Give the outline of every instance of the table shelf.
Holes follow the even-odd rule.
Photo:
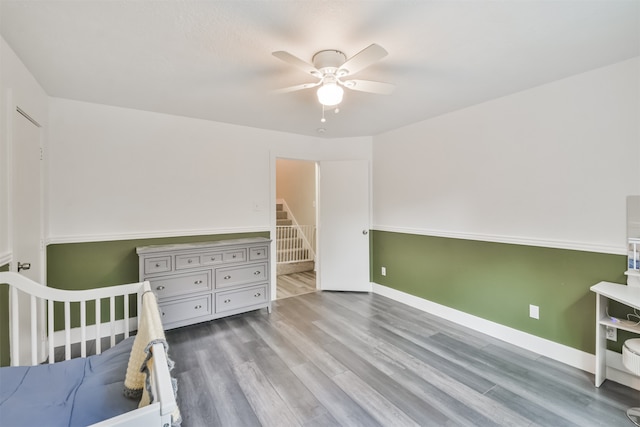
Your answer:
[[[635,325],[635,322],[630,322],[630,324],[626,324],[627,320],[622,320],[617,322],[610,320],[610,318],[605,317],[600,319],[599,324],[605,326],[627,331],[633,333],[640,334],[640,325]]]

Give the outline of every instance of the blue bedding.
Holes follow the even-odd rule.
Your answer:
[[[83,427],[115,416],[136,409],[139,401],[126,398],[123,394],[124,381],[130,352],[133,344],[133,336],[98,355],[51,364],[23,367],[10,367],[0,368],[0,427],[48,426]]]

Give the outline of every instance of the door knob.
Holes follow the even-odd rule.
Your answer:
[[[368,230],[363,230],[362,233],[363,235],[367,235],[368,234]]]

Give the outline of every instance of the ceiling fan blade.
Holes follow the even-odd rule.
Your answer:
[[[364,80],[350,80],[343,82],[343,85],[349,89],[365,92],[387,95],[392,93],[395,89],[395,85],[389,83],[379,82]]]
[[[370,45],[346,61],[340,68],[337,74],[340,76],[353,75],[386,56],[389,53],[383,48],[375,43]]]
[[[272,53],[272,55],[283,61],[300,69],[304,71],[309,74],[313,75],[317,77],[321,77],[321,73],[314,66],[291,54],[287,52],[283,51],[277,51]]]
[[[316,83],[306,83],[274,90],[271,92],[275,94],[287,93],[310,88],[317,86],[321,84],[321,81],[320,81]]]

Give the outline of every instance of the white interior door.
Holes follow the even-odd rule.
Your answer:
[[[12,221],[13,225],[12,244],[12,252],[16,270],[19,264],[31,264],[29,269],[21,269],[20,273],[38,282],[42,283],[42,252],[41,248],[42,232],[41,212],[42,213],[40,150],[40,128],[16,110],[13,131],[13,175],[11,196],[13,209]]]
[[[318,274],[319,288],[323,290],[356,291],[369,292],[371,288],[369,277],[369,202],[369,161],[321,161],[319,169],[319,220],[318,231],[319,269]]]
[[[43,283],[42,216],[40,132],[40,127],[17,111],[14,114],[12,138],[12,179],[11,194],[12,216],[12,270],[16,271],[39,283]],[[21,329],[20,333],[21,337],[30,337],[30,322],[28,314],[29,298],[25,295],[20,295],[19,304],[20,321]],[[29,363],[31,352],[29,339],[20,339],[20,358],[22,363]],[[40,315],[38,329],[42,331],[43,327],[44,316]]]

